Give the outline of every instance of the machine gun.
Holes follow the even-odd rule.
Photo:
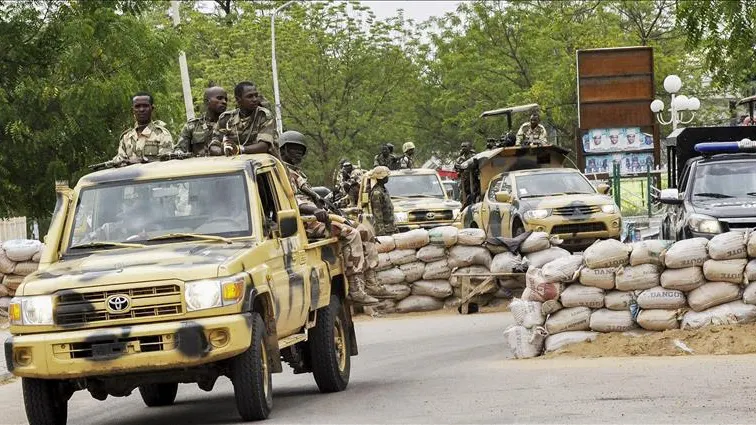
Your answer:
[[[182,152],[178,151],[180,152],[176,152],[165,154],[159,155],[158,159],[161,161],[175,160],[181,160],[191,158],[195,156],[193,153],[188,153]]]
[[[97,171],[110,168],[118,168],[124,166],[136,164],[150,162],[145,158],[138,159],[130,159],[126,160],[120,159],[115,159],[87,166],[88,168],[94,171]]]

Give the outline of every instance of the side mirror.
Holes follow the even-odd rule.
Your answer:
[[[278,227],[280,234],[280,238],[287,238],[293,236],[297,233],[298,229],[298,211],[294,209],[288,210],[282,210],[278,211],[277,215],[278,221]]]
[[[684,202],[680,198],[679,193],[677,189],[672,188],[670,189],[663,189],[660,195],[659,200],[662,204],[671,205],[680,205]]]
[[[510,193],[506,192],[496,192],[495,197],[496,201],[502,203],[510,203],[512,199],[512,197]]]
[[[605,183],[602,183],[598,185],[597,188],[598,193],[603,194],[607,194],[610,192],[611,188],[611,186]]]

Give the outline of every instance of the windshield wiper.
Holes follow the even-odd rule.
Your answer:
[[[694,196],[708,197],[713,198],[718,198],[722,199],[727,198],[733,198],[734,196],[719,193],[709,192],[703,192],[699,193],[694,193]]]
[[[172,239],[192,238],[202,240],[223,242],[229,244],[233,243],[232,240],[224,237],[212,235],[208,235],[189,233],[170,233],[158,236],[147,239],[148,241],[152,241]]]
[[[84,244],[80,244],[75,246],[70,247],[69,249],[82,249],[96,247],[112,247],[135,248],[143,248],[147,246],[143,244],[133,243],[114,242],[108,241],[102,241],[100,242],[92,242]]]

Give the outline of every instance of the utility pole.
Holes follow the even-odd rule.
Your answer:
[[[273,14],[271,16],[271,43],[272,63],[273,79],[274,97],[275,109],[276,127],[279,134],[283,132],[282,118],[281,113],[281,106],[279,90],[277,65],[275,39],[275,18],[279,12],[289,7],[297,1],[295,0],[291,0],[274,10]]]
[[[191,91],[191,87],[189,78],[188,67],[184,51],[180,51],[179,56],[180,73],[182,82],[182,88],[187,120],[195,119],[193,101]],[[171,3],[172,19],[174,28],[178,26],[180,22],[179,7],[179,0],[172,0]]]

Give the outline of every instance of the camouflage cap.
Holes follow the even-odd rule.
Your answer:
[[[414,143],[410,142],[407,142],[403,144],[403,152],[405,153],[410,150],[413,149],[415,149],[415,147]]]
[[[374,179],[382,179],[388,177],[390,172],[389,168],[385,166],[378,166],[373,169],[370,174],[370,177]]]

